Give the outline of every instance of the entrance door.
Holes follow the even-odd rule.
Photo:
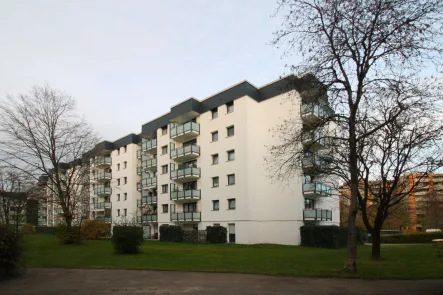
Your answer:
[[[229,243],[234,243],[236,242],[235,229],[235,224],[228,224],[229,236]]]
[[[150,226],[148,225],[144,225],[142,226],[143,230],[143,239],[148,239],[150,238],[151,230]]]

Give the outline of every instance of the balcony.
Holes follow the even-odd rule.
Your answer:
[[[199,200],[201,197],[201,191],[199,190],[185,190],[181,191],[171,191],[170,194],[170,200],[180,201],[195,200]]]
[[[319,120],[327,117],[333,115],[333,110],[327,106],[326,105],[322,105],[312,103],[308,104],[303,104],[301,107],[301,117],[304,123],[310,124],[314,123]]]
[[[109,187],[97,187],[94,192],[96,195],[101,196],[110,196],[112,192],[112,189]]]
[[[142,183],[142,188],[145,189],[155,188],[157,185],[157,178],[155,177],[151,178],[148,178],[142,179],[141,185]]]
[[[306,221],[312,221],[310,220],[317,221],[332,221],[332,212],[331,210],[321,209],[306,209],[304,210],[303,211],[303,220]]]
[[[179,221],[196,222],[200,222],[201,220],[201,212],[178,212],[174,213],[171,213],[171,221]]]
[[[200,168],[193,167],[191,168],[186,168],[180,169],[173,171],[171,171],[170,178],[171,180],[175,180],[179,182],[186,182],[196,180],[201,177],[200,176]]]
[[[95,176],[95,180],[100,183],[106,182],[111,180],[112,178],[112,173],[106,172],[102,172],[104,173],[97,173]]]
[[[102,156],[100,157],[96,157],[95,160],[95,165],[97,168],[101,168],[110,167],[112,164],[112,158],[108,156],[109,157]]]
[[[141,198],[143,199],[137,200],[137,206],[140,207],[149,204],[156,204],[157,202],[157,196],[145,196]]]
[[[112,218],[110,217],[96,217],[95,220],[100,221],[106,223],[110,223],[112,222]]]
[[[304,197],[330,197],[331,195],[331,187],[327,185],[320,183],[305,183],[302,188]]]
[[[308,132],[310,133],[306,133],[302,134],[302,143],[303,145],[309,147],[310,151],[315,151],[323,149],[325,149],[329,143],[329,138],[319,132]]]
[[[305,173],[309,173],[321,170],[325,170],[330,168],[330,161],[328,157],[319,156],[318,154],[312,154],[314,155],[307,156],[302,159],[302,164],[303,172]]]
[[[96,202],[91,204],[91,210],[99,210],[110,209],[112,207],[111,202]]]
[[[155,214],[156,215],[152,214],[154,215],[147,215],[137,216],[137,221],[138,223],[149,222],[157,222],[157,215]]]
[[[196,137],[200,134],[200,125],[197,123],[193,122],[189,122],[184,124],[171,128],[170,133],[170,138],[173,139],[178,142],[182,142],[190,140]]]
[[[142,149],[140,149],[144,152],[150,153],[154,153],[155,154],[157,150],[157,139],[151,139],[144,142],[142,142]]]
[[[157,159],[152,159],[148,160],[142,161],[142,166],[141,166],[145,171],[149,171],[149,170],[153,171],[157,169]]]
[[[200,156],[200,147],[197,145],[189,145],[187,146],[178,148],[174,150],[171,150],[170,158],[178,162],[184,162],[192,160]]]
[[[142,150],[137,150],[137,159],[142,159]]]
[[[141,183],[137,183],[137,190],[140,191],[142,190],[142,184]]]
[[[137,175],[142,175],[142,171],[143,171],[142,167],[137,167]]]

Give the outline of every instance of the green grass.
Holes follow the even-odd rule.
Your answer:
[[[429,245],[399,245],[382,247],[382,260],[376,262],[369,259],[371,247],[367,246],[359,247],[358,258],[359,275],[349,275],[341,271],[345,255],[345,249],[335,250],[277,245],[232,245],[186,244],[155,242],[144,242],[140,254],[132,255],[118,255],[114,253],[110,240],[86,241],[83,245],[75,246],[59,244],[57,239],[53,235],[36,234],[25,237],[25,256],[28,267],[92,268],[144,269],[149,270],[166,270],[228,272],[317,277],[340,277],[363,278],[406,279],[443,278],[443,258],[436,258],[436,249]]]

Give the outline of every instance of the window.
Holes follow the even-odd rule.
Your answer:
[[[121,170],[120,169],[120,164],[117,164],[117,171]]]
[[[124,161],[123,165],[124,163],[123,168],[126,169],[127,167],[127,161]]]
[[[124,200],[127,200],[127,193],[124,193]]]
[[[231,209],[236,209],[236,200],[234,199],[228,199],[228,209],[233,210]]]
[[[234,161],[235,159],[235,151],[233,150],[231,150],[227,152],[227,157],[228,161]]]
[[[117,185],[120,185],[120,178],[118,178],[117,181]]]
[[[117,216],[120,216],[120,209],[117,209]]]
[[[127,151],[127,146],[124,146],[123,148],[123,152],[126,153]]]
[[[162,130],[161,131],[162,135],[166,135],[167,134],[167,130],[168,130],[167,126],[165,126],[161,128]]]
[[[234,102],[232,101],[228,103],[226,103],[227,111],[227,113],[232,113],[234,110]]]
[[[235,136],[234,135],[234,126],[229,126],[231,127],[227,127],[227,137]]]
[[[213,205],[213,211],[218,211],[219,209],[219,200],[214,200],[212,201]]]
[[[124,177],[124,184],[127,184],[127,177]]]
[[[212,180],[212,186],[214,187],[218,187],[219,185],[219,177],[213,177]]]
[[[315,205],[314,199],[305,199],[305,209],[313,209],[315,208],[314,204]]]
[[[124,216],[127,216],[127,209],[124,209]]]
[[[164,204],[162,205],[163,213],[168,213],[168,204]]]
[[[162,193],[168,193],[168,185],[166,184],[164,185],[162,185]]]
[[[117,194],[117,201],[120,201],[120,194]]]
[[[215,108],[211,110],[212,118],[213,119],[219,118],[218,117],[218,110],[219,109]]]
[[[228,185],[234,185],[235,183],[235,174],[231,174],[227,176],[228,178]]]
[[[163,146],[162,149],[162,155],[163,155],[167,154],[168,150],[168,146],[166,145],[167,146]]]
[[[214,165],[218,164],[219,158],[218,154],[214,154],[213,156],[212,154],[212,165]]]
[[[164,174],[168,173],[168,165],[163,165],[162,168],[162,174]]]
[[[218,131],[215,131],[211,133],[212,138],[212,142],[217,142],[218,140]]]
[[[197,203],[193,202],[195,203],[184,203],[183,206],[183,211],[186,212],[196,212],[197,207]]]

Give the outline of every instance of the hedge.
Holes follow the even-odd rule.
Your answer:
[[[183,242],[188,243],[205,243],[206,241],[206,231],[204,230],[199,230],[194,229],[190,230],[184,230],[183,233]]]
[[[324,248],[329,248],[334,249],[343,248],[347,246],[348,228],[344,227],[332,226],[300,226],[301,244],[302,246]],[[364,231],[358,228],[357,229],[357,244],[363,244],[365,239]]]
[[[160,241],[169,242],[177,242],[182,243],[184,240],[184,231],[182,227],[173,225],[161,225],[160,228]]]
[[[112,241],[115,251],[119,254],[127,254],[138,253],[143,240],[143,229],[138,226],[132,226],[125,225],[121,226],[114,226],[113,229]]]
[[[222,226],[207,226],[206,231],[206,241],[209,243],[216,243],[218,244],[223,243],[227,243],[227,228]]]
[[[71,230],[72,231],[68,232],[66,224],[58,224],[55,228],[55,234],[56,236],[62,244],[79,244],[82,242],[82,238],[81,231],[79,226],[71,226]]]
[[[51,234],[55,234],[55,229],[54,227],[40,226],[35,226],[35,233]]]
[[[416,234],[409,234],[411,235],[400,234],[388,236],[384,236],[380,237],[381,243],[389,244],[416,243],[432,243],[433,238],[434,239],[443,239],[443,233],[420,233]],[[372,238],[368,238],[368,242],[372,242]]]
[[[6,228],[0,228],[0,280],[9,278],[14,277],[20,274],[23,268],[22,257],[23,250],[22,243],[22,238],[20,234],[16,232]]]

